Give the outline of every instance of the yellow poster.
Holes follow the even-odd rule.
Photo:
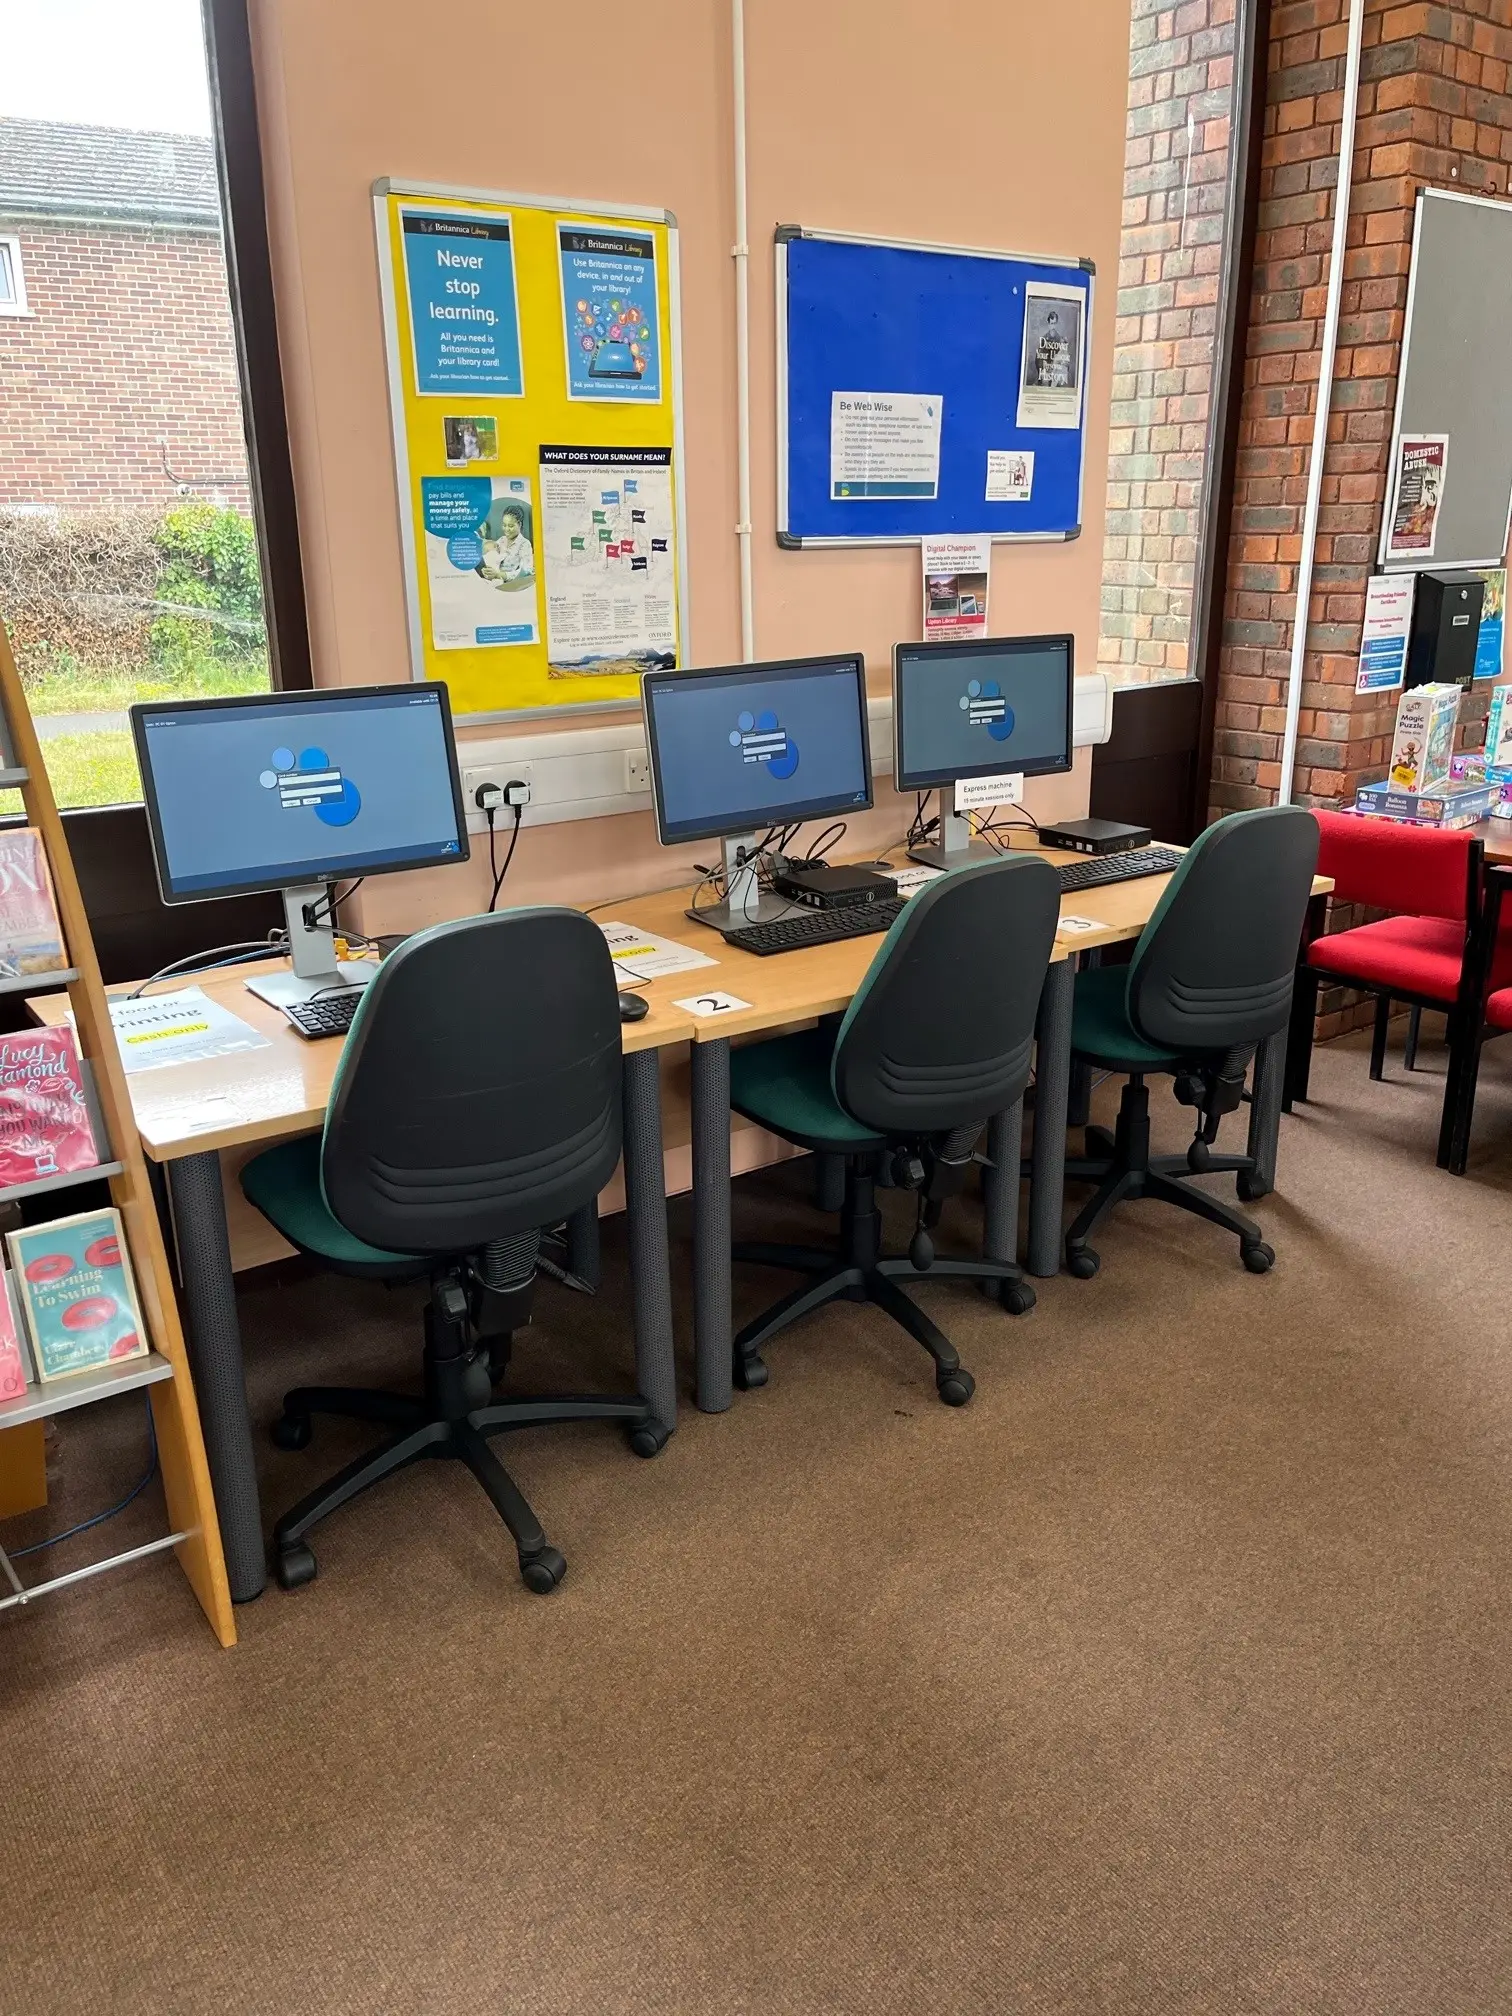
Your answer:
[[[382,181],[374,186],[414,677],[446,679],[456,715],[479,717],[603,706],[637,700],[641,673],[686,663],[677,229],[668,213],[550,205],[537,200]]]

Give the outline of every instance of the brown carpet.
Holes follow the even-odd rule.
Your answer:
[[[1426,1048],[1424,1074],[1371,1087],[1357,1042],[1319,1052],[1313,1106],[1284,1125],[1281,1193],[1258,1209],[1281,1258],[1270,1278],[1246,1276],[1227,1237],[1155,1206],[1126,1207],[1102,1237],[1100,1278],[1045,1284],[1037,1313],[1016,1323],[962,1292],[927,1290],[979,1381],[964,1413],[937,1404],[924,1357],[874,1313],[844,1307],[772,1348],[772,1383],[718,1419],[693,1413],[656,1463],[638,1463],[608,1428],[535,1432],[502,1445],[571,1568],[555,1598],[529,1597],[487,1503],[461,1469],[420,1467],[319,1532],[320,1580],[240,1611],[241,1648],[219,1654],[175,1570],[151,1563],[0,1620],[0,2007],[9,2012],[290,2012],[571,2012],[1201,2012],[1201,2016],[1452,2016],[1512,2009],[1512,1619],[1512,1357],[1505,1272],[1512,1169],[1512,1044],[1489,1054],[1473,1175],[1457,1183],[1431,1162],[1443,1051]],[[415,1296],[329,1283],[250,1292],[244,1316],[258,1411],[299,1376],[411,1378]],[[609,1227],[605,1294],[592,1305],[551,1290],[521,1357],[521,1385],[614,1381],[625,1360],[623,1243]],[[126,1402],[63,1422],[57,1518],[110,1502],[141,1468],[141,1415]],[[798,1164],[741,1184],[741,1225],[803,1237],[817,1229]],[[279,1507],[359,1444],[333,1426],[300,1458],[264,1453],[269,1503]],[[785,1283],[745,1272],[739,1302],[749,1314]],[[151,1494],[90,1545],[160,1517]],[[1168,1144],[1185,1140],[1186,1116],[1159,1108]]]

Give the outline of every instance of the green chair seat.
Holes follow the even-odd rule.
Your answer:
[[[818,1028],[735,1049],[731,1056],[731,1102],[735,1111],[802,1147],[821,1153],[846,1154],[880,1150],[886,1146],[886,1137],[867,1131],[840,1106],[831,1087],[831,1067],[835,1044],[834,1030]]]
[[[1138,1034],[1130,1020],[1127,1007],[1128,966],[1113,966],[1094,968],[1077,973],[1075,983],[1072,1036],[1073,1053],[1106,1068],[1120,1071],[1169,1070],[1182,1061],[1182,1053],[1157,1047]]]
[[[339,1268],[369,1270],[386,1275],[426,1269],[424,1257],[372,1247],[345,1229],[328,1209],[321,1183],[321,1135],[313,1134],[278,1144],[247,1163],[239,1174],[244,1195],[292,1245]]]

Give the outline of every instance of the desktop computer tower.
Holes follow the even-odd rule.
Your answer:
[[[1408,689],[1428,684],[1456,684],[1468,690],[1474,677],[1485,585],[1479,573],[1459,571],[1421,574],[1417,580],[1405,681]]]

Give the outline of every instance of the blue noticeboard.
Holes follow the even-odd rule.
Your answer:
[[[996,539],[1074,539],[1080,530],[1094,280],[1091,261],[1033,258],[806,233],[785,226],[777,234],[778,390],[778,536],[780,544],[904,542],[939,533],[989,533]],[[854,462],[854,446],[836,445],[849,460],[832,462],[832,429],[844,426],[849,394],[890,396],[902,410],[895,463],[882,466],[879,480]],[[937,477],[924,415],[939,403]]]

